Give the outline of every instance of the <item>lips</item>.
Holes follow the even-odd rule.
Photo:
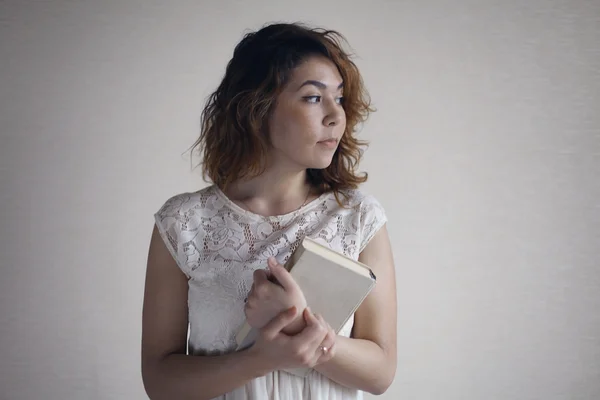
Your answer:
[[[338,141],[338,139],[334,138],[328,138],[330,139],[326,139],[318,142],[319,143],[337,143]]]
[[[328,149],[334,150],[333,149],[337,148],[338,144],[338,139],[332,138],[321,141],[319,141],[318,144]]]

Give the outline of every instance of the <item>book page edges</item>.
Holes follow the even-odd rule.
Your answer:
[[[372,270],[366,265],[360,262],[331,249],[308,237],[305,237],[302,243],[302,247],[322,257],[364,276],[374,277]]]

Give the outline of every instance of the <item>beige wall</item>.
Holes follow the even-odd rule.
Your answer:
[[[198,168],[192,173],[186,151],[198,134],[200,111],[206,96],[216,86],[235,45],[246,28],[258,28],[263,22],[301,20],[340,30],[351,42],[378,111],[366,125],[361,135],[373,142],[362,165],[372,176],[365,189],[379,198],[388,211],[398,277],[398,372],[394,384],[382,398],[419,400],[600,399],[600,19],[599,1],[361,1],[248,2],[230,0],[209,2],[79,1],[4,1],[0,3],[0,185],[0,347],[0,398],[9,400],[144,399],[139,367],[140,317],[145,263],[153,213],[169,195],[202,187]]]

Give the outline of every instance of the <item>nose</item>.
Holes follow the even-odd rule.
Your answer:
[[[326,126],[336,126],[343,122],[343,120],[345,117],[345,112],[343,108],[339,104],[334,101],[333,100],[327,108],[327,112],[323,120],[323,124]]]

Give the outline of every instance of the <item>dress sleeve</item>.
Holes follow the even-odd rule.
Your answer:
[[[387,217],[384,208],[376,198],[368,194],[362,201],[360,207],[360,239],[361,241],[359,253],[363,251],[373,237],[387,221]]]
[[[182,258],[182,222],[185,217],[183,214],[181,206],[181,199],[177,197],[172,197],[164,203],[154,215],[155,223],[162,239],[170,253],[180,268],[189,279],[191,271],[188,271]]]

